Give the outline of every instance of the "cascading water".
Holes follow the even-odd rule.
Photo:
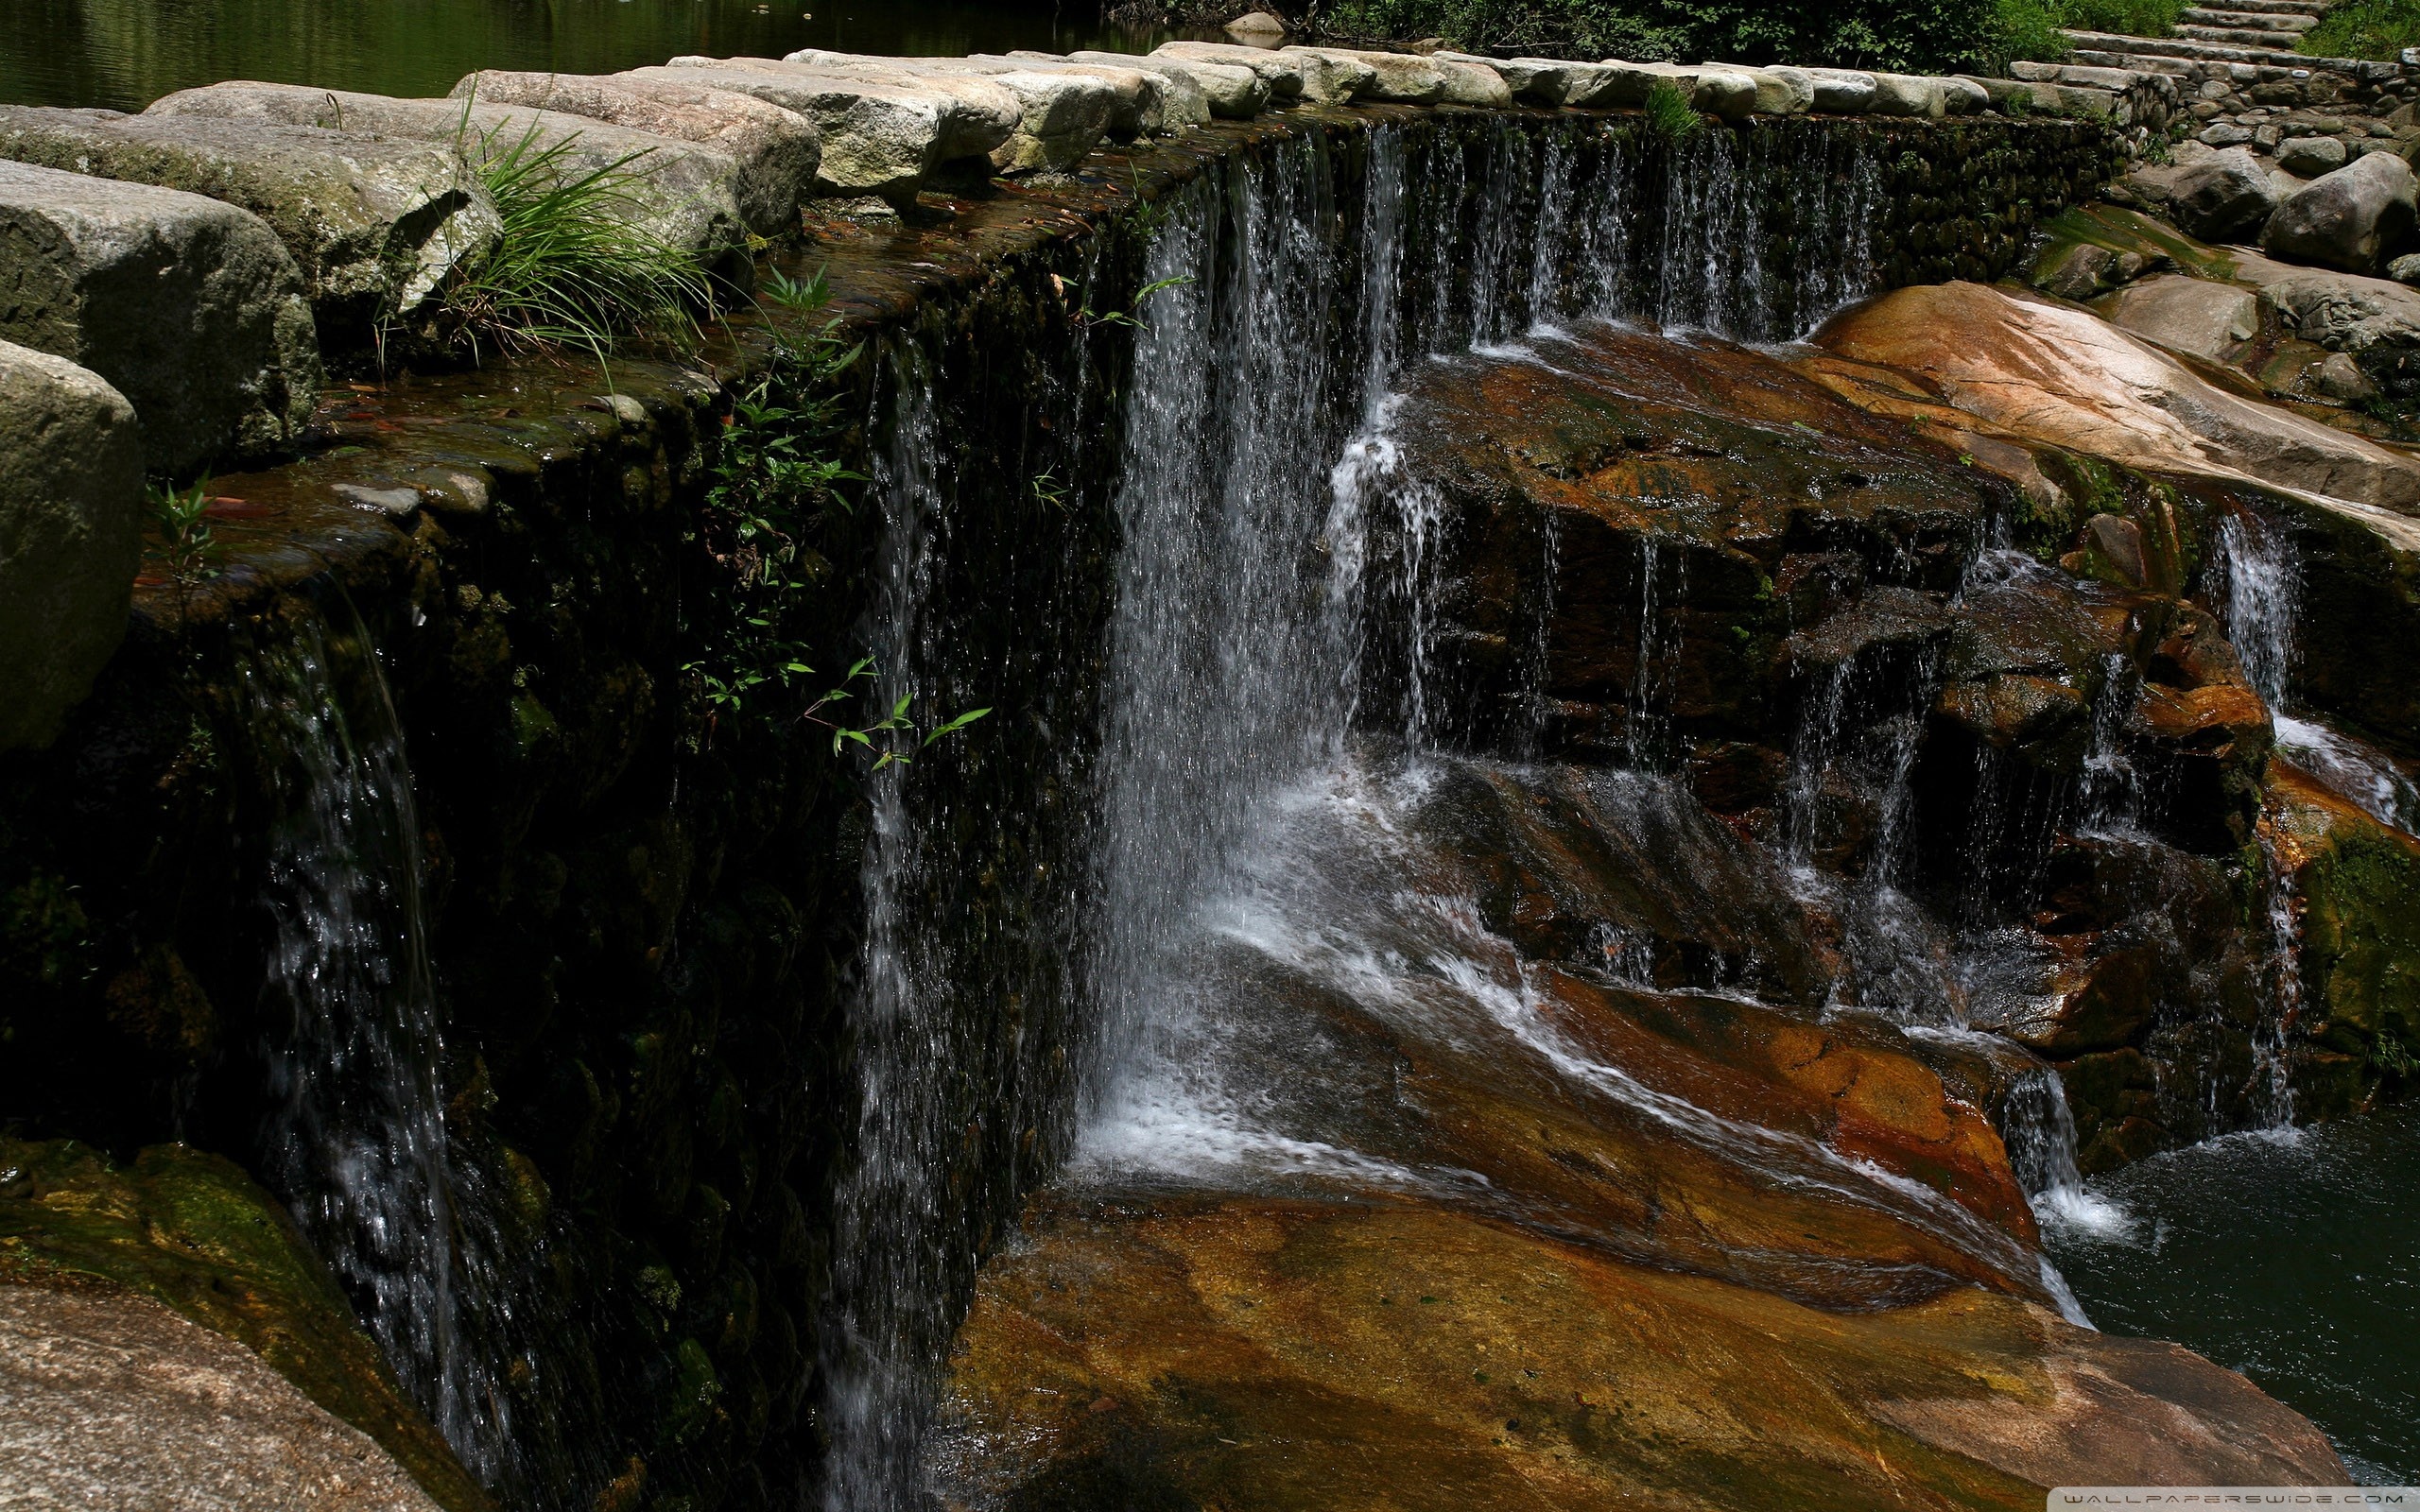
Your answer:
[[[1793,336],[1875,279],[1867,236],[1879,174],[1873,143],[1810,132],[1717,130],[1680,146],[1625,133],[1477,122],[1446,129],[1374,127],[1358,153],[1340,154],[1318,131],[1216,163],[1163,201],[1140,282],[1157,287],[1138,325],[1110,503],[1118,524],[1080,941],[1076,1171],[1228,1179],[1330,1170],[1360,1180],[1468,1187],[1474,1178],[1293,1129],[1270,1112],[1269,1080],[1241,1070],[1251,1036],[1201,971],[1262,898],[1302,880],[1266,870],[1301,821],[1342,808],[1385,825],[1421,792],[1440,729],[1431,562],[1444,523],[1434,500],[1396,464],[1391,388],[1403,366],[1591,319],[1648,318],[1754,340]],[[827,1506],[905,1506],[952,1304],[937,1255],[953,1242],[936,1141],[956,1132],[937,1097],[948,1058],[929,1005],[956,989],[930,919],[907,907],[928,839],[907,783],[876,784],[865,870],[869,938],[856,1014],[866,1100],[855,1174],[844,1181],[825,1371],[834,1454]],[[1875,1206],[1991,1267],[2031,1266],[1961,1209],[1859,1164],[1700,1112],[1562,1044],[1492,937],[1454,924],[1401,988],[1471,1022],[1590,1097],[1772,1170],[1784,1185]],[[888,458],[874,487],[890,514],[876,647],[889,700],[930,692],[909,670],[949,629],[925,598],[917,521],[952,517],[959,479],[928,470],[928,374],[894,380]],[[1636,728],[1654,729],[1662,682],[1647,677]],[[1546,687],[1542,652],[1522,646],[1524,690]],[[1672,649],[1650,624],[1639,646],[1651,669]],[[1339,917],[1326,938],[1340,949],[1364,926]],[[1676,561],[1654,568],[1659,590],[1682,583]],[[1524,708],[1511,728],[1535,731],[1546,711]],[[1623,953],[1647,963],[1656,948],[1642,938]]]
[[[338,639],[313,614],[241,666],[243,725],[264,751],[268,804],[262,902],[275,931],[265,992],[280,1037],[268,1060],[279,1111],[269,1138],[269,1170],[300,1224],[335,1268],[395,1370],[452,1440],[467,1441],[464,1364],[457,1345],[446,1135],[440,1081],[440,1047],[420,901],[419,833],[403,744],[373,654],[353,637],[349,680],[337,665]]]
[[[262,907],[270,930],[262,1005],[270,1035],[263,1057],[276,1112],[265,1133],[264,1174],[344,1288],[398,1379],[466,1468],[484,1485],[540,1505],[555,1505],[564,1487],[595,1479],[600,1411],[550,1353],[565,1324],[559,1298],[547,1284],[550,1237],[516,1221],[496,1150],[448,1125],[436,1000],[421,894],[421,833],[402,730],[368,630],[346,606],[337,623],[308,610],[238,662],[236,715],[257,764]]]

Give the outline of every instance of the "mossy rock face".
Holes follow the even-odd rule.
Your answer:
[[[2283,764],[2272,768],[2266,822],[2282,859],[2291,868],[2301,903],[2303,1006],[2310,1037],[2335,1052],[2369,1057],[2382,1070],[2408,1071],[2410,1056],[2420,1047],[2420,840],[2391,829]]]
[[[376,1439],[448,1512],[487,1512],[493,1505],[432,1427],[404,1396],[373,1342],[360,1330],[332,1279],[303,1246],[281,1207],[239,1168],[221,1158],[175,1144],[147,1147],[122,1168],[78,1142],[0,1141],[0,1283],[105,1284],[151,1297],[194,1321],[246,1345],[318,1404]]]

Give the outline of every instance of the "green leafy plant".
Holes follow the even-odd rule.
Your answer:
[[[775,268],[761,282],[761,301],[810,323],[778,330],[773,363],[766,375],[733,402],[694,538],[717,573],[707,608],[690,626],[699,649],[683,666],[707,713],[707,735],[722,721],[748,718],[784,724],[805,722],[831,730],[835,753],[852,745],[875,752],[874,769],[900,763],[990,713],[989,708],[968,711],[920,732],[910,713],[911,698],[899,698],[861,724],[839,713],[870,694],[877,672],[871,658],[858,661],[835,685],[810,695],[818,675],[802,626],[816,593],[829,581],[833,569],[811,541],[851,511],[850,489],[866,481],[838,455],[847,422],[844,380],[862,355],[862,346],[843,341],[823,271],[799,281]]]
[[[2420,1059],[2393,1032],[2380,1032],[2374,1044],[2372,1059],[2383,1073],[2398,1077],[2408,1077],[2420,1068]]]
[[[187,490],[152,489],[148,493],[154,523],[161,539],[161,552],[170,578],[181,586],[189,587],[216,575],[210,561],[216,548],[212,525],[208,518],[210,478],[206,475]]]
[[[444,302],[451,332],[475,354],[485,342],[514,351],[561,347],[582,347],[602,361],[617,337],[645,329],[683,336],[694,335],[693,310],[711,306],[713,287],[698,257],[649,231],[640,214],[646,148],[585,169],[574,156],[577,133],[544,142],[534,119],[514,138],[502,123],[462,145],[497,206],[504,229],[498,246],[483,265],[448,289]]]
[[[1678,143],[1695,135],[1705,124],[1704,117],[1694,108],[1689,99],[1674,83],[1659,81],[1651,87],[1644,103],[1644,114],[1649,130],[1665,141]]]

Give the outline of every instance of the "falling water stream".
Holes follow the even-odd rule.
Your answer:
[[[1398,381],[1412,365],[1514,355],[1552,365],[1555,342],[1590,322],[1634,321],[1756,342],[1792,338],[1876,281],[1867,235],[1880,192],[1879,142],[1851,133],[1707,130],[1681,144],[1495,122],[1425,133],[1381,124],[1357,153],[1334,152],[1317,131],[1214,163],[1161,204],[1121,405],[1102,412],[1116,541],[1095,711],[1098,754],[1085,773],[1083,864],[1031,885],[1077,901],[1078,924],[1031,983],[977,975],[944,877],[969,798],[941,798],[906,765],[873,771],[860,876],[865,921],[849,1017],[859,1077],[854,1143],[836,1194],[833,1280],[817,1387],[831,1452],[821,1499],[834,1512],[886,1512],[920,1504],[923,1447],[966,1278],[989,1235],[970,1231],[952,1177],[985,1139],[960,1088],[1026,987],[1064,995],[1075,1030],[1058,1113],[1021,1106],[997,1118],[1027,1150],[1058,1124],[1069,1179],[1250,1187],[1332,1179],[1504,1210],[1499,1182],[1351,1116],[1353,1067],[1249,1005],[1239,980],[1350,995],[1392,1028],[1484,1057],[1590,1118],[1651,1127],[1789,1193],[1849,1204],[2083,1320],[2048,1262],[1940,1192],[1806,1138],[1706,1109],[1580,1043],[1555,1015],[1552,983],[1479,918],[1473,883],[1422,837],[1472,791],[1545,791],[1517,728],[1495,759],[1459,749],[1438,693],[1432,589],[1443,507],[1402,465]],[[447,1140],[435,1008],[417,904],[418,829],[392,711],[337,685],[326,631],[312,625],[249,668],[250,716],[282,753],[264,896],[276,937],[268,991],[283,1009],[272,1167],[306,1230],[330,1256],[401,1377],[472,1466],[493,1481],[512,1425],[495,1412],[500,1271]],[[1844,917],[1857,1008],[1960,1040],[1979,952],[1931,930],[1897,889],[1910,770],[1936,671],[1838,664],[1805,690],[1782,842],[1748,881],[1778,921],[1821,905]],[[882,352],[871,493],[883,526],[868,643],[884,708],[954,696],[947,541],[969,480],[954,465],[955,389],[927,334],[907,333]],[[1662,733],[1677,645],[1654,608],[1687,592],[1684,561],[1646,547],[1626,763],[1585,793],[1603,824],[1652,854],[1687,808]],[[2036,1211],[2088,1225],[2106,1218],[2076,1171],[2073,1125],[2057,1075],[2020,1057],[2001,1120]],[[2285,708],[2292,567],[2246,527],[2227,540],[2229,624],[2264,696]],[[1824,793],[1846,782],[1884,795],[1871,858],[1853,886],[1817,877]],[[2280,718],[2289,747],[2407,821],[2414,795],[2342,737]],[[2125,824],[2129,776],[2097,742],[2087,817]],[[1764,963],[1743,952],[1684,990],[1746,1003]],[[1653,940],[1605,937],[1606,982],[1651,983]],[[1518,652],[1543,689],[1543,636]]]
[[[1795,1190],[1871,1208],[2000,1273],[2031,1277],[2038,1260],[1939,1194],[1805,1140],[1705,1112],[1568,1042],[1518,959],[1478,924],[1455,883],[1401,895],[1401,831],[1422,821],[1426,792],[1461,759],[1440,754],[1426,580],[1441,516],[1435,499],[1398,466],[1394,375],[1475,347],[1502,355],[1588,320],[1640,318],[1756,340],[1793,336],[1874,279],[1865,235],[1880,174],[1871,146],[1717,130],[1672,150],[1501,125],[1425,136],[1379,126],[1359,155],[1332,154],[1315,135],[1215,166],[1166,200],[1141,281],[1157,288],[1141,318],[1111,502],[1120,530],[1101,700],[1095,832],[1075,978],[1082,983],[1073,1178],[1234,1184],[1331,1178],[1497,1202],[1486,1176],[1353,1135],[1317,1108],[1319,1055],[1238,1005],[1215,961],[1347,987],[1417,1031],[1477,1041],[1606,1119],[1641,1121]],[[918,804],[903,786],[877,783],[866,867],[870,928],[856,1022],[866,1071],[861,1145],[841,1194],[839,1354],[826,1359],[834,1458],[823,1504],[834,1509],[912,1505],[940,1349],[953,1324],[933,1284],[956,1238],[931,1187],[936,1152],[953,1134],[942,1108],[919,1095],[957,1052],[926,920],[899,907],[904,865],[920,850]],[[917,392],[918,359],[903,354],[880,493],[889,525],[878,647],[940,634],[919,592],[921,522],[950,508],[930,391]],[[1658,681],[1643,678],[1637,764],[1652,768]],[[1388,625],[1399,676],[1366,677],[1371,623]],[[1640,649],[1650,663],[1672,654],[1651,614]],[[1679,562],[1649,565],[1658,588],[1680,592]],[[1652,803],[1652,789],[1614,788],[1616,803]],[[1339,867],[1377,891],[1318,880]],[[2074,1313],[2053,1272],[2044,1294]]]

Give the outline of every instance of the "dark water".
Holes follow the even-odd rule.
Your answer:
[[[599,73],[655,63],[683,53],[772,56],[810,45],[889,54],[954,54],[1018,48],[1148,47],[1162,38],[1105,26],[1096,0],[0,0],[0,102],[137,110],[165,94],[231,77],[298,83],[405,96],[442,95],[468,71],[490,68]]]
[[[2092,1193],[2124,1211],[2091,1229],[2063,1224],[2050,1234],[2055,1258],[2096,1322],[2109,1332],[2174,1339],[2249,1377],[2263,1389],[2308,1416],[2331,1435],[2358,1479],[2370,1484],[2420,1484],[2420,1108],[2406,1107],[2380,1115],[2307,1129],[2295,1136],[2240,1135],[2153,1159],[2092,1183]]]

